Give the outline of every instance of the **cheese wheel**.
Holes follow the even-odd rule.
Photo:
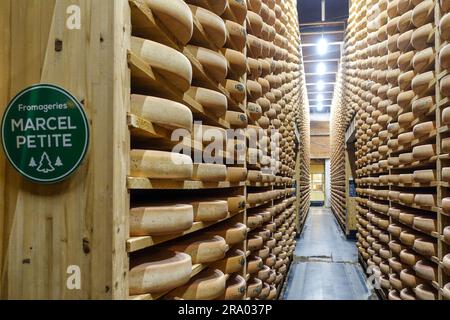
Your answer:
[[[432,157],[436,155],[436,145],[434,144],[426,144],[428,145],[423,145],[414,147],[413,150],[413,156],[414,160],[419,161],[430,159]]]
[[[265,265],[270,266],[268,267],[273,267],[275,264],[276,260],[276,256],[274,254],[270,254],[266,259],[265,261]]]
[[[426,114],[431,110],[435,103],[435,100],[433,96],[429,96],[427,97],[419,98],[412,103],[412,110],[415,117],[419,117],[422,115]]]
[[[413,270],[409,269],[405,269],[400,272],[400,279],[405,287],[414,288],[418,285],[424,283],[424,280],[423,280],[415,275]]]
[[[409,126],[411,123],[411,122],[415,120],[414,114],[411,112],[406,112],[408,113],[401,114],[398,118],[398,123],[401,128],[405,128]]]
[[[248,121],[247,116],[243,113],[232,111],[227,111],[225,118],[226,121],[230,124],[232,128],[243,128],[247,127]]]
[[[393,77],[396,76],[398,77],[400,75],[399,71],[401,71],[405,72],[410,70],[413,66],[413,58],[415,54],[415,52],[413,51],[409,51],[401,54],[397,52],[398,57],[397,62],[399,69],[397,73],[392,74]]]
[[[163,205],[159,206],[146,206],[131,208],[129,221],[130,225],[130,236],[134,237],[139,236],[151,236],[173,234],[180,233],[189,229],[192,227],[194,219],[193,207],[190,205]]]
[[[221,200],[213,200],[211,201],[196,201],[191,203],[194,210],[194,220],[197,222],[212,222],[224,219],[228,213],[228,202]]]
[[[207,182],[216,182],[225,181],[227,177],[227,169],[225,165],[204,163],[200,164],[194,164],[192,179],[195,180]]]
[[[270,254],[270,250],[269,247],[265,246],[259,250],[255,251],[254,254],[262,258],[262,259],[266,259],[269,255]],[[268,232],[269,234],[270,237],[270,232]],[[264,236],[263,239],[264,241]]]
[[[179,298],[185,300],[212,300],[217,298],[223,295],[226,289],[226,276],[219,270],[215,270],[207,269],[199,273],[186,284],[174,290],[167,295],[167,297],[172,298]]]
[[[414,202],[415,194],[409,193],[400,193],[399,198],[400,202],[407,204],[413,204]]]
[[[262,111],[261,107],[257,104],[249,102],[247,105],[247,113],[250,119],[251,119],[254,121],[256,121],[262,117]]]
[[[435,126],[435,122],[433,121],[429,121],[425,122],[415,125],[413,129],[414,135],[415,138],[419,138],[421,137],[428,136],[433,133],[436,128]]]
[[[249,10],[248,13],[250,13],[250,10],[255,13],[259,14],[261,10],[262,6],[262,1],[260,0],[247,0],[247,6]]]
[[[450,254],[448,254],[444,256],[442,261],[442,265],[444,272],[448,275],[450,275]]]
[[[427,260],[419,260],[414,267],[414,271],[416,272],[416,275],[423,279],[431,281],[437,281],[438,273],[437,267],[434,263],[426,261]]]
[[[450,283],[446,283],[448,284],[445,284],[442,290],[442,295],[444,299],[449,300],[450,300]]]
[[[446,167],[442,169],[442,180],[446,182],[450,182],[450,167]]]
[[[226,19],[225,24],[225,25],[227,29],[227,40],[225,46],[232,49],[239,51],[243,50],[246,44],[247,37],[247,33],[245,27],[233,21],[227,20]]]
[[[440,90],[444,97],[450,97],[450,75],[446,75],[448,76],[443,77],[440,82]],[[448,116],[442,121],[447,124],[448,122]]]
[[[413,180],[415,183],[419,183],[426,184],[431,183],[437,181],[437,178],[436,171],[431,169],[427,169],[425,170],[418,170],[414,171],[413,176]]]
[[[228,102],[226,96],[219,92],[212,90],[204,88],[195,87],[191,87],[187,93],[192,97],[199,103],[200,103],[205,110],[214,114],[219,117],[223,117],[227,110],[228,106]]]
[[[248,97],[251,101],[255,101],[261,97],[262,97],[262,87],[258,82],[251,80],[247,80],[247,89]]]
[[[399,256],[401,262],[406,264],[410,266],[414,266],[421,258],[419,255],[412,251],[407,249],[405,249],[401,251]]]
[[[171,129],[182,128],[190,131],[192,130],[193,116],[190,109],[184,105],[176,102],[165,99],[154,97],[138,95],[133,94],[131,97],[131,112],[151,122]]]
[[[388,300],[394,301],[398,300],[402,300],[399,295],[397,291],[395,290],[390,290],[388,294]]]
[[[415,216],[413,224],[415,228],[425,232],[436,232],[437,230],[437,223],[436,219],[429,216]]]
[[[450,138],[443,138],[442,141],[441,149],[442,153],[450,153]]]
[[[389,265],[392,269],[394,272],[398,273],[402,270],[406,268],[406,265],[402,264],[396,257],[393,257],[388,259],[389,263]]]
[[[408,144],[412,142],[413,141],[415,137],[413,132],[405,132],[407,133],[403,133],[398,136],[398,144],[403,146]]]
[[[271,286],[271,288],[268,298],[267,296],[267,300],[272,300],[276,299],[277,291],[276,287],[275,286]]]
[[[246,90],[245,85],[238,81],[227,79],[225,83],[225,87],[230,94],[231,98],[238,103],[240,103],[244,102],[246,95]]]
[[[411,246],[415,243],[413,242],[420,236],[416,233],[411,231],[405,231],[407,230],[400,232],[400,236],[399,238],[402,243],[408,246]]]
[[[401,211],[399,215],[399,221],[407,225],[412,226],[414,221],[415,215],[414,213],[404,212],[406,211]]]
[[[419,74],[428,71],[432,68],[434,68],[435,57],[435,53],[434,48],[430,47],[416,53],[413,58],[412,62],[415,72]]]
[[[191,11],[193,15],[201,26],[204,32],[215,46],[221,49],[225,44],[227,36],[227,32],[225,24],[223,20],[217,15],[209,10],[199,7],[193,5],[189,5]],[[203,34],[195,27],[194,32],[190,42],[191,44],[202,45],[204,40],[203,39]]]
[[[394,254],[399,255],[402,250],[406,248],[399,242],[395,240],[391,240],[388,245],[390,249]],[[397,236],[397,234],[393,234],[393,236],[397,237],[400,235],[400,231]]]
[[[443,15],[440,21],[440,34],[443,40],[448,41],[446,40],[450,40],[450,14],[448,13],[444,15]]]
[[[225,11],[223,15],[221,16],[227,19],[235,19],[236,22],[242,25],[244,22],[246,18],[247,14],[247,6],[246,1],[238,0],[228,0],[227,6]]]
[[[416,204],[423,207],[432,207],[436,206],[436,200],[437,202],[436,195],[434,194],[416,194],[414,200],[415,204]]]
[[[183,45],[187,44],[193,35],[193,17],[191,12],[185,2],[181,0],[174,0],[168,5],[166,0],[146,0],[145,3],[152,11],[152,12],[159,20],[158,22],[162,23]]]
[[[257,37],[259,37],[261,34],[263,27],[264,22],[260,15],[254,12],[250,11],[248,11],[247,16],[247,32]]]
[[[431,239],[417,237],[414,242],[413,247],[415,251],[425,256],[437,256],[437,245],[434,240],[429,240]]]
[[[246,290],[247,285],[245,280],[242,276],[238,275],[233,275],[227,280],[226,284],[226,288],[224,294],[218,299],[221,300],[241,300],[244,298]]]
[[[450,226],[446,226],[443,231],[444,240],[448,243],[450,243]]]
[[[246,239],[247,231],[247,226],[241,223],[238,223],[234,225],[224,225],[209,229],[204,232],[204,234],[211,235],[215,235],[220,236],[225,239],[226,243],[231,246],[240,243]]]
[[[233,214],[237,213],[245,209],[246,204],[246,200],[245,196],[232,196],[234,197],[229,197],[223,200],[226,200],[228,204],[228,211]]]
[[[399,291],[403,289],[403,284],[398,275],[396,274],[390,274],[389,277],[389,281],[392,287],[397,290]]]
[[[419,96],[429,95],[434,93],[435,85],[434,87],[435,78],[435,74],[433,71],[429,71],[424,73],[416,75],[414,78],[411,85],[414,92]]]
[[[395,41],[395,39],[397,38],[397,46],[394,50],[398,49],[399,50],[403,52],[409,51],[412,50],[411,39],[413,35],[414,30],[409,30],[405,32],[403,32],[396,37],[393,37],[391,41]],[[394,47],[394,44],[392,44],[392,47]]]
[[[249,274],[253,274],[258,272],[262,269],[264,265],[263,261],[261,257],[253,256],[255,257],[250,257],[247,261],[247,271]]]
[[[191,257],[187,254],[176,252],[163,252],[132,262],[129,274],[129,295],[136,295],[149,293],[153,294],[162,293],[180,286],[183,285],[189,281],[192,269]]]
[[[438,298],[438,294],[434,288],[428,285],[424,284],[420,284],[414,288],[414,290],[416,297],[420,300],[437,300]]]
[[[247,69],[247,60],[245,55],[238,51],[224,48],[223,50],[222,48],[222,53],[228,61],[230,69],[234,74],[235,76],[239,77],[243,75],[246,71]]]
[[[198,6],[202,7],[211,11],[220,16],[221,15],[223,14],[226,8],[227,0],[186,0],[187,3]]]
[[[223,259],[225,255],[229,248],[225,241],[222,237],[216,236],[212,237],[208,236],[198,236],[193,238],[192,238],[187,241],[179,242],[172,244],[166,246],[168,250],[183,252],[190,255],[192,259],[192,263],[195,264],[212,262]]]
[[[401,108],[406,109],[410,106],[412,100],[415,96],[415,94],[412,90],[408,90],[410,91],[400,92],[397,98],[397,103]]]
[[[439,55],[439,59],[442,68],[447,69],[450,67],[450,45],[448,44],[447,44],[440,50]]]
[[[247,240],[247,249],[251,251],[257,250],[261,248],[263,245],[263,241],[262,237],[258,236],[249,236]]]
[[[213,81],[220,83],[224,81],[227,75],[228,69],[228,63],[225,57],[221,54],[206,48],[196,46],[192,45],[187,45],[186,47],[199,62],[202,66],[206,74],[210,76]],[[202,81],[202,75],[198,74],[194,69],[193,78],[199,81]]]
[[[429,23],[425,25],[418,28],[414,31],[412,36],[411,39],[411,44],[415,50],[422,50],[434,44],[434,27],[433,23]]]
[[[405,288],[400,291],[400,296],[401,300],[410,300],[408,301],[416,300],[416,298],[414,292],[409,288]]]
[[[260,279],[254,278],[252,278],[248,281],[247,286],[247,297],[254,298],[258,297],[261,293],[263,285],[262,281]]]
[[[270,287],[268,283],[263,282],[263,286],[261,292],[262,293],[258,296],[258,300],[266,300],[268,297],[270,293]]]
[[[227,181],[234,183],[246,181],[247,177],[247,170],[246,168],[236,167],[227,167]]]
[[[262,57],[263,57],[263,40],[260,39],[254,36],[249,34],[248,36],[247,34],[247,50],[248,56],[249,56],[256,59]]]
[[[427,0],[418,4],[413,10],[412,18],[412,22],[416,28],[420,27],[427,23],[432,22],[434,19],[434,10],[435,4],[433,0]]]
[[[193,72],[190,61],[181,53],[169,47],[153,41],[143,39],[136,37],[131,37],[131,51],[140,57],[166,79],[170,83],[183,92],[186,92],[189,88],[192,82]]]
[[[130,153],[131,158],[130,171],[131,176],[136,177],[142,177],[156,179],[191,179],[193,172],[193,168],[192,159],[188,156],[176,153],[158,151],[136,150],[131,150]]]
[[[244,252],[238,249],[234,249],[229,251],[226,256],[222,259],[212,263],[210,267],[214,269],[220,269],[223,273],[228,274],[236,273],[241,271],[246,262],[246,256]]]

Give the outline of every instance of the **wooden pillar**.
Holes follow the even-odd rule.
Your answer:
[[[61,86],[69,91],[83,103],[90,124],[91,138],[89,151],[81,167],[67,181],[54,185],[38,185],[20,177],[4,159],[3,152],[0,158],[0,180],[1,204],[0,208],[1,238],[1,299],[101,299],[126,298],[128,289],[127,279],[128,265],[125,244],[128,233],[127,218],[129,203],[126,182],[129,158],[129,135],[126,123],[126,114],[129,109],[130,83],[127,56],[130,40],[130,14],[127,0],[2,0],[0,4],[0,71],[7,77],[0,80],[0,108],[3,113],[7,102],[22,89],[35,83],[49,83]],[[81,29],[70,30],[66,25],[68,17],[67,8],[75,4],[81,8]],[[78,266],[81,272],[81,290],[67,288],[67,271],[70,266]]]

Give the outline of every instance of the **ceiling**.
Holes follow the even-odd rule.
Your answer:
[[[342,50],[346,26],[349,10],[349,0],[298,0],[298,7],[300,23],[300,32],[302,45],[303,57],[305,68],[307,89],[312,118],[316,115],[322,118],[325,115],[330,113],[332,98]]]

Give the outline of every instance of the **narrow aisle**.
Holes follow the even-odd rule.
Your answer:
[[[296,250],[283,299],[288,300],[362,300],[377,299],[375,294],[367,289],[364,273],[358,262],[357,249],[353,240],[347,240],[337,223],[330,209],[326,208],[311,208],[310,214],[308,218],[301,237],[298,241]]]

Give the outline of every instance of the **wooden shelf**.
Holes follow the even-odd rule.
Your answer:
[[[129,190],[149,190],[153,189],[158,190],[162,190],[181,189],[188,190],[211,189],[221,189],[239,187],[244,187],[246,182],[235,183],[231,183],[226,181],[220,182],[213,182],[191,181],[185,180],[187,181],[162,180],[137,177],[127,177],[127,186]]]
[[[157,245],[180,237],[202,230],[214,225],[228,220],[233,217],[243,213],[245,211],[242,211],[232,214],[229,213],[227,217],[221,220],[216,221],[212,222],[194,222],[193,226],[188,230],[180,234],[176,234],[161,236],[148,236],[132,237],[127,240],[126,246],[129,253],[134,252]]]

